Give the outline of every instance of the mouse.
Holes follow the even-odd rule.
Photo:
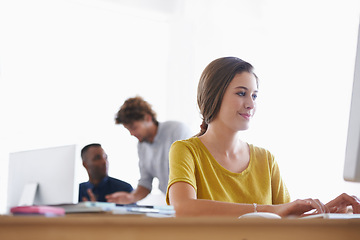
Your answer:
[[[278,215],[274,213],[266,212],[251,212],[253,213],[249,213],[239,216],[241,217],[237,217],[240,219],[241,218],[260,218],[277,219],[281,219],[281,216]]]

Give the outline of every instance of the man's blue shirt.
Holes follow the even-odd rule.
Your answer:
[[[85,197],[89,200],[91,199],[90,198],[87,192],[87,189],[91,189],[94,194],[96,198],[96,201],[101,202],[106,202],[105,196],[119,191],[132,192],[133,190],[132,186],[128,183],[111,177],[107,176],[100,182],[98,186],[94,186],[93,184],[88,181],[89,182],[84,182],[79,185],[79,202],[81,202],[83,197]]]

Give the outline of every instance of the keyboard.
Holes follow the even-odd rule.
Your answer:
[[[300,218],[303,219],[312,219],[316,218],[329,219],[360,219],[360,214],[349,214],[343,213],[345,214],[339,213],[323,213],[321,214],[311,215]]]

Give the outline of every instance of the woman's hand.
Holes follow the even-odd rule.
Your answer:
[[[274,205],[273,205],[275,213],[281,216],[281,217],[294,216],[303,216],[321,213],[325,213],[329,211],[328,207],[321,202],[321,201],[317,199],[313,199],[309,198],[310,199],[299,199],[292,202],[286,204]],[[315,211],[311,213],[306,213],[314,209],[315,209]]]
[[[360,202],[359,198],[355,196],[351,196],[345,193],[343,193],[331,201],[326,204],[325,206],[329,209],[331,213],[346,213],[347,211],[347,207],[350,206],[352,207],[353,211],[353,213],[355,213],[359,214],[360,212]]]

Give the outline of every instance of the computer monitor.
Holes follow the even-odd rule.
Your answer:
[[[356,182],[360,182],[360,23],[359,26],[357,44],[357,49],[356,53],[355,66],[353,84],[350,112],[348,130],[346,149],[345,158],[345,162],[343,176],[344,180]]]
[[[79,168],[77,161],[81,162],[78,158],[78,154],[76,149],[76,145],[63,146],[19,152],[10,153],[9,158],[9,169],[7,205],[8,211],[11,207],[23,205],[50,205],[70,203],[77,203],[78,199],[78,192],[79,184],[76,180],[76,168]]]

